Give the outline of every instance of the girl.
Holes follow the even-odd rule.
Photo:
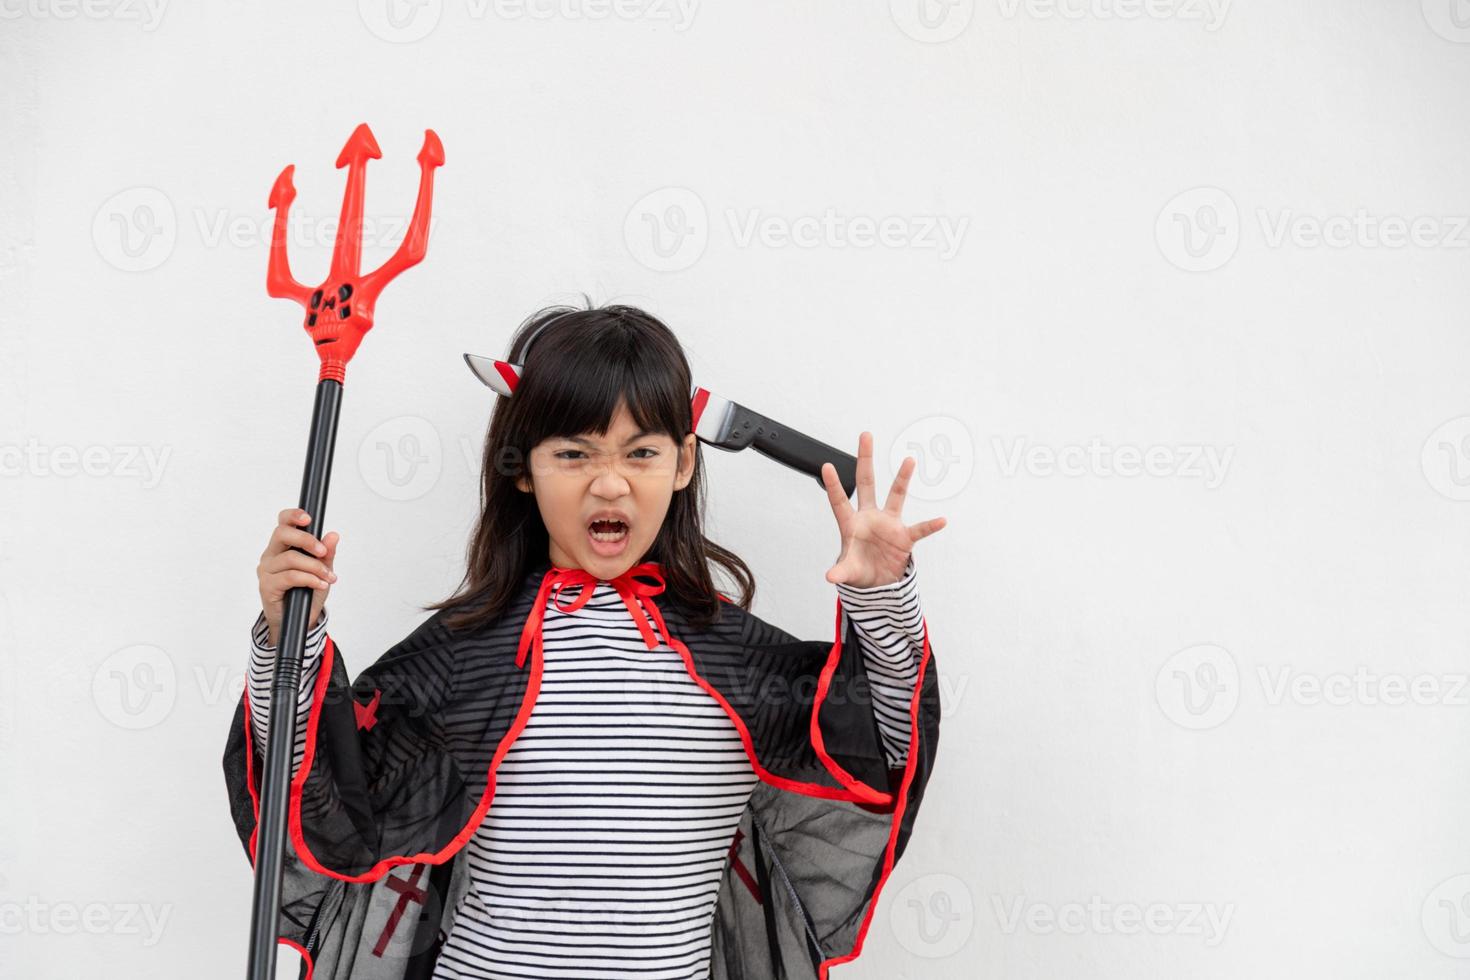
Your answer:
[[[348,686],[326,626],[338,533],[313,538],[300,509],[283,510],[257,569],[262,610],[253,629],[249,681],[226,757],[240,834],[253,855],[255,776],[269,724],[270,683],[285,592],[298,585],[315,590],[300,694],[281,938],[306,954],[307,975],[460,978],[672,978],[814,976],[858,954],[879,889],[906,842],[937,744],[938,698],[910,548],[945,525],[943,517],[906,527],[900,515],[915,459],[906,458],[881,509],[874,498],[871,434],[859,438],[856,510],[827,463],[822,472],[842,544],[827,578],[839,593],[837,643],[801,642],[750,615],[754,578],[740,558],[703,536],[703,460],[693,430],[690,369],[677,339],[659,320],[631,306],[544,310],[521,326],[506,358],[525,369],[513,396],[496,407],[483,450],[482,515],[470,541],[465,579],[427,621]],[[737,583],[735,600],[713,586],[711,563]],[[404,894],[421,920],[405,924]]]

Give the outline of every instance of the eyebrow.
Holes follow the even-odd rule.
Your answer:
[[[587,446],[596,446],[594,441],[582,436],[565,436],[561,437],[567,441]],[[659,434],[651,431],[640,431],[623,443],[624,446],[628,445],[646,437]]]

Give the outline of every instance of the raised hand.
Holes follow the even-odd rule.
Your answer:
[[[862,588],[891,584],[902,578],[914,543],[942,529],[948,522],[943,516],[908,526],[903,523],[902,510],[910,477],[917,464],[913,456],[906,457],[901,465],[882,509],[876,505],[872,453],[872,433],[865,431],[860,434],[856,475],[857,509],[852,508],[832,463],[824,463],[821,472],[841,537],[841,551],[835,563],[825,576],[828,582]]]

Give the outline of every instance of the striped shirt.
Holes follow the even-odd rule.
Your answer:
[[[732,838],[757,780],[731,718],[689,676],[677,651],[662,642],[650,651],[615,588],[601,580],[584,606],[565,614],[549,596],[542,625],[544,655],[541,688],[528,722],[501,762],[490,809],[465,848],[471,882],[435,968],[434,980],[562,980],[677,980],[709,976],[711,922]],[[880,735],[890,767],[902,767],[907,755],[910,704],[922,649],[924,628],[912,558],[901,581],[866,589],[835,586],[856,630],[873,694]],[[254,736],[264,745],[274,656],[262,613],[254,626],[249,680]],[[293,768],[299,767],[327,621],[324,608],[305,652]],[[578,590],[572,588],[559,601],[570,605]]]

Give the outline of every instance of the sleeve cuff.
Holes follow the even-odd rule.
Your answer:
[[[895,582],[883,585],[858,588],[839,582],[835,587],[845,607],[852,609],[879,609],[898,608],[904,606],[917,591],[915,566],[912,554],[910,554],[902,577]]]
[[[259,650],[265,653],[274,653],[277,648],[269,643],[269,627],[266,621],[264,611],[261,611],[252,627],[252,644]],[[317,624],[308,633],[306,639],[306,649],[311,650],[320,645],[325,634],[329,616],[328,608],[324,606],[320,612]]]

